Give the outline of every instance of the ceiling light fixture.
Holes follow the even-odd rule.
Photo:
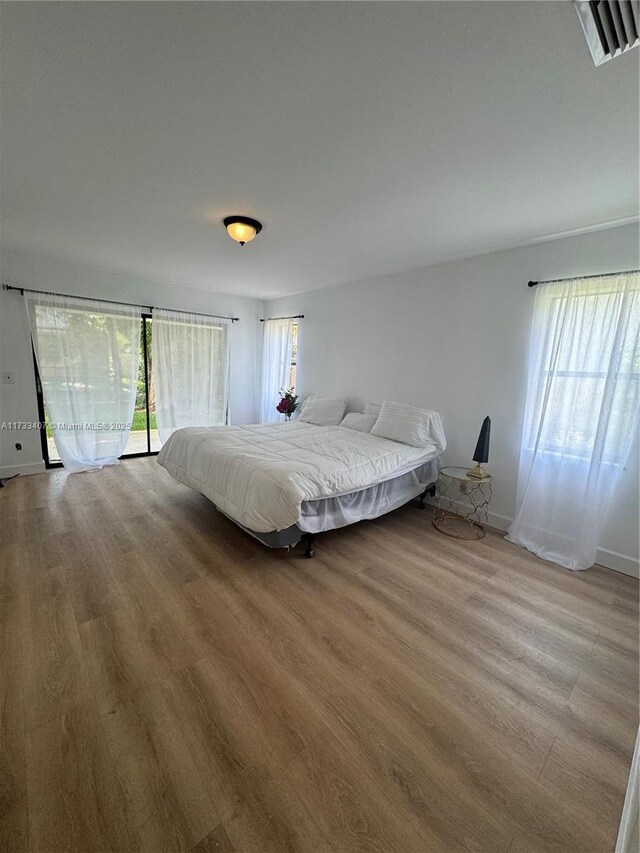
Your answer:
[[[258,221],[247,217],[237,216],[227,216],[223,221],[229,235],[232,239],[236,241],[242,246],[251,241],[262,229],[262,224]]]

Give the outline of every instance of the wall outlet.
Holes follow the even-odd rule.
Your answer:
[[[2,373],[2,384],[15,384],[14,374],[13,371],[7,371]]]

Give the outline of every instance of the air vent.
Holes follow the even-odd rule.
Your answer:
[[[624,53],[640,44],[640,0],[575,0],[574,4],[581,22],[594,63],[598,66]]]

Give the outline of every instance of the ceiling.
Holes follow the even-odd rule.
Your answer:
[[[4,244],[101,267],[228,293],[263,298],[349,282],[472,255],[574,229],[584,229],[638,215],[638,50],[597,68],[593,64],[575,11],[570,2],[381,2],[37,3],[2,3],[2,235]],[[220,220],[236,212],[262,220],[265,228],[253,243],[241,248],[227,237]]]

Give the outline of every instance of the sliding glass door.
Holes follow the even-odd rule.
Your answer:
[[[132,427],[128,442],[123,456],[137,456],[157,453],[161,447],[161,443],[159,439],[156,418],[155,386],[152,353],[153,322],[150,315],[143,315],[141,324],[140,345],[140,359],[136,398]]]
[[[157,454],[161,447],[156,421],[156,411],[155,388],[152,354],[153,321],[151,315],[143,314],[140,323],[140,356],[134,412],[132,426],[124,452],[120,458],[145,456]],[[55,444],[50,424],[51,422],[44,399],[38,369],[34,358],[40,422],[44,424],[42,431],[42,449],[46,467],[61,467],[62,464]]]

